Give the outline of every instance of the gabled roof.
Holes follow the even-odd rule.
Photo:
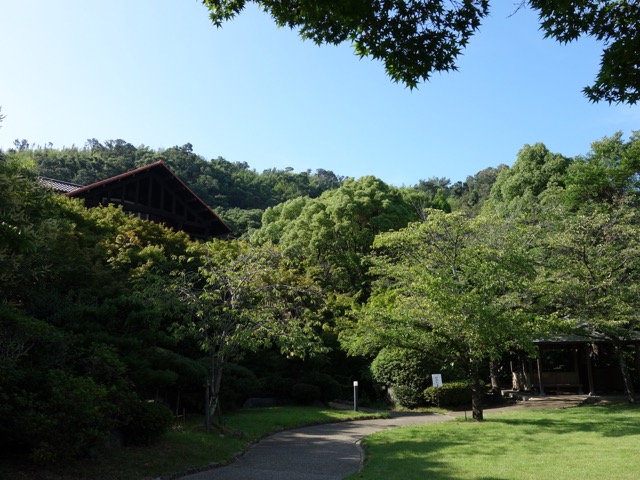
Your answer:
[[[122,205],[124,210],[142,218],[162,223],[177,230],[184,231],[194,238],[206,239],[231,233],[231,229],[188,187],[168,169],[164,162],[160,161],[101,181],[67,191],[68,197],[83,198],[87,207],[110,204]]]
[[[68,193],[78,189],[82,187],[82,185],[76,184],[69,182],[64,181],[45,177],[38,177],[40,184],[46,187],[51,188],[55,191],[61,193]]]

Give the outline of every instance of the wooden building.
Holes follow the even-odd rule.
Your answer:
[[[83,199],[87,208],[110,204],[121,205],[124,211],[144,219],[164,224],[173,229],[186,232],[191,238],[204,240],[229,235],[231,230],[196,194],[168,169],[164,162],[161,161],[85,186],[43,177],[40,180],[42,184],[70,197]]]
[[[615,355],[612,344],[596,335],[592,336],[570,335],[559,335],[552,338],[541,339],[534,342],[538,348],[539,355],[534,359],[511,361],[512,386],[513,390],[530,391],[543,395],[551,393],[572,393],[594,395],[613,393],[624,393],[625,388],[619,364]],[[635,383],[640,383],[640,332],[633,332],[626,343],[628,349],[634,358],[628,365]]]

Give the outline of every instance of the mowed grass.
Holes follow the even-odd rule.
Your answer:
[[[141,480],[196,470],[217,463],[227,463],[258,439],[271,433],[298,426],[385,416],[385,414],[369,414],[347,410],[311,407],[275,407],[243,410],[224,416],[224,429],[212,429],[210,434],[205,431],[202,418],[193,418],[185,425],[167,432],[158,442],[148,446],[113,448],[108,449],[95,458],[79,461],[69,465],[44,468],[32,468],[14,458],[4,458],[0,452],[0,479],[95,480]]]
[[[406,480],[473,479],[479,480],[532,479],[640,479],[640,408],[627,405],[609,405],[605,406],[588,406],[549,410],[523,410],[502,414],[489,414],[483,423],[460,420],[380,432],[369,437],[364,441],[366,456],[365,469],[349,479],[383,480],[400,479]]]

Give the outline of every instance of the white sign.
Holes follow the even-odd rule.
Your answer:
[[[356,387],[358,386],[358,381],[353,381],[353,386]]]
[[[442,387],[442,378],[441,374],[432,374],[432,382],[433,386],[437,388]]]

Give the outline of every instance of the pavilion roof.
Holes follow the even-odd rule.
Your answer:
[[[67,193],[72,192],[82,187],[82,185],[55,179],[44,177],[39,177],[38,179],[41,185],[51,188],[55,191],[61,193]]]
[[[43,177],[39,177],[41,183],[71,197],[84,199],[87,208],[109,204],[122,205],[124,210],[144,218],[162,223],[177,230],[184,231],[194,238],[203,239],[231,234],[232,230],[194,192],[167,167],[163,161],[159,161],[85,186]]]

